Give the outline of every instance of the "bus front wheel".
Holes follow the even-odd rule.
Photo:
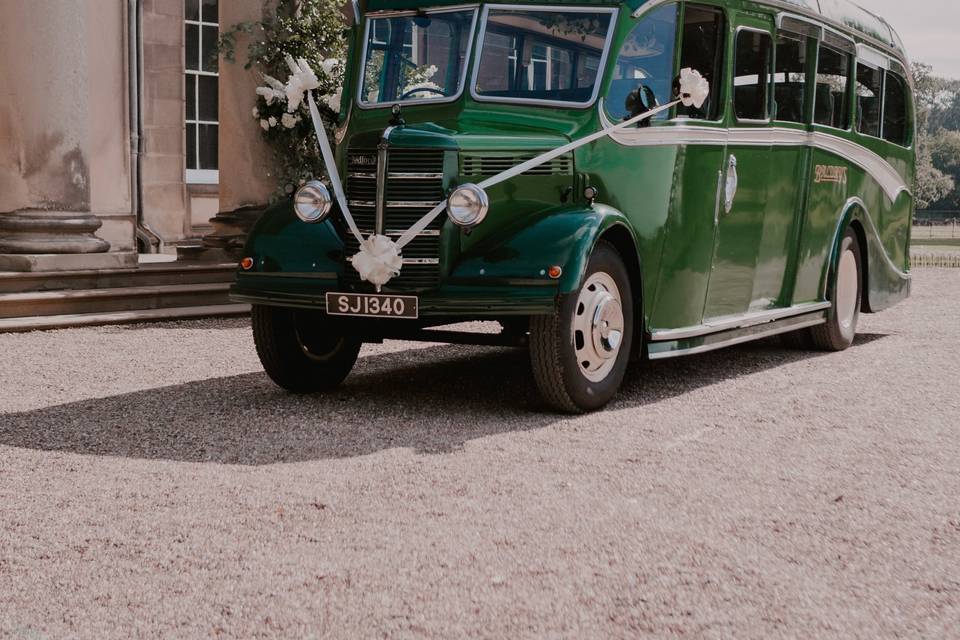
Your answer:
[[[268,376],[279,386],[293,393],[308,393],[332,390],[341,384],[356,363],[361,344],[360,339],[346,334],[324,314],[304,310],[258,305],[253,305],[251,317],[255,346],[261,362]]]
[[[601,241],[592,254],[580,289],[576,293],[562,297],[552,314],[532,317],[530,324],[530,356],[535,381],[543,399],[551,409],[568,413],[581,413],[602,408],[616,395],[622,383],[631,353],[634,325],[633,303],[629,275],[621,257],[612,245]]]

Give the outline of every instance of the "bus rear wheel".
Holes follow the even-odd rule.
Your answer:
[[[828,315],[828,323],[810,329],[810,338],[815,348],[830,351],[841,351],[851,347],[856,336],[862,301],[862,259],[859,242],[853,229],[849,228],[842,240],[839,256],[835,270],[831,297],[832,307]]]
[[[580,413],[600,409],[612,400],[621,386],[631,353],[634,326],[633,305],[629,276],[620,255],[612,245],[601,241],[591,257],[581,288],[576,293],[562,297],[552,314],[532,317],[530,323],[530,356],[535,381],[543,399],[551,409],[568,413]]]
[[[288,308],[254,305],[252,309],[252,326],[256,350],[267,375],[279,386],[293,393],[311,393],[331,390],[340,385],[350,372],[356,362],[362,341],[347,334],[323,313]]]

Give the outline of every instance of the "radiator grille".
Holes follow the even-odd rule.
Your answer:
[[[521,163],[537,157],[537,153],[485,152],[481,153],[463,154],[461,161],[461,174],[468,176],[493,176],[508,170]],[[571,154],[567,154],[554,159],[527,171],[524,175],[569,175],[573,173],[573,162]]]
[[[384,231],[395,239],[443,200],[443,173],[444,151],[433,150],[389,149],[385,196]],[[374,233],[376,224],[377,172],[378,153],[375,149],[351,149],[348,153],[345,191],[355,221],[365,237]],[[429,264],[405,263],[399,276],[390,282],[384,289],[399,290],[418,290],[434,288],[439,284],[440,231],[445,219],[440,215],[423,234],[402,249],[404,261],[429,260]],[[366,290],[370,288],[369,283],[361,283],[358,275],[348,262],[344,284],[355,289]],[[354,255],[359,249],[357,241],[344,226],[340,231],[345,244],[345,258]]]

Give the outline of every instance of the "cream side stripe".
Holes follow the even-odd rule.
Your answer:
[[[681,125],[642,128],[626,131],[621,130],[611,135],[612,139],[620,145],[640,147],[680,145],[721,145],[725,144],[748,146],[809,146],[835,154],[853,163],[869,174],[879,184],[891,201],[895,201],[901,192],[911,192],[900,174],[882,157],[858,144],[827,133],[801,131],[793,129],[776,127],[752,129],[726,129]],[[612,122],[601,107],[601,120],[604,126]]]

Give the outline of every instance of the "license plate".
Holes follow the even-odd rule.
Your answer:
[[[388,318],[418,319],[418,298],[414,296],[342,293],[326,293],[326,306],[328,315]]]

